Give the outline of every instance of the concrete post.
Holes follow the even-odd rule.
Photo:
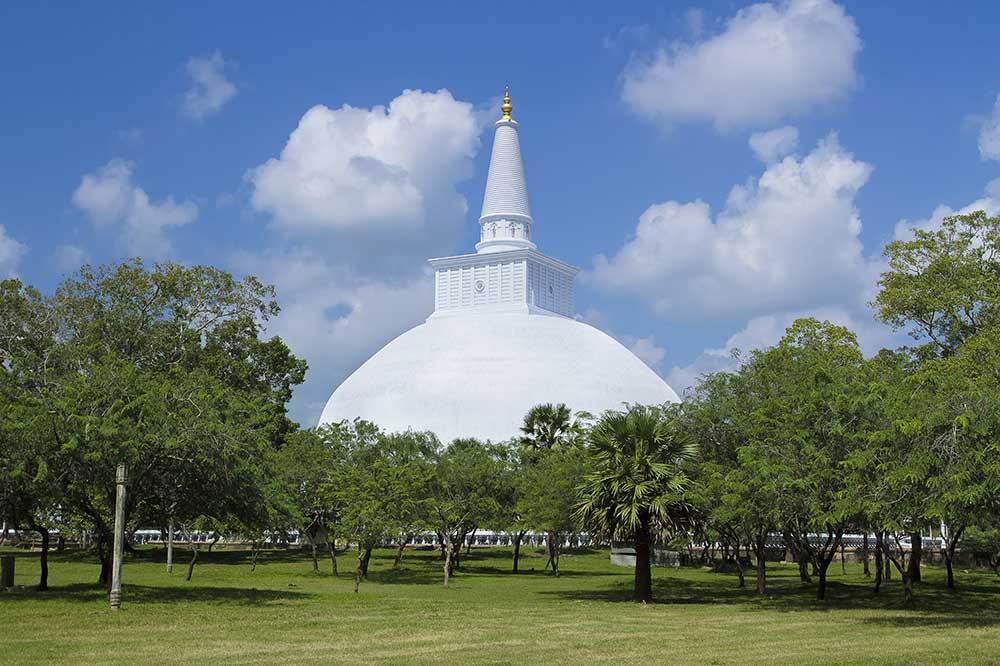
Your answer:
[[[110,601],[112,610],[119,610],[122,602],[122,584],[121,579],[124,542],[124,521],[126,470],[125,464],[119,464],[116,471],[116,487],[115,528],[112,573],[112,582],[110,594]]]

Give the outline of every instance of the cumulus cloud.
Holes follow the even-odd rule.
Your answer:
[[[292,232],[378,234],[382,243],[409,243],[431,235],[454,236],[467,210],[467,203],[454,187],[472,175],[473,159],[480,146],[480,128],[472,104],[455,100],[447,89],[432,93],[407,89],[386,107],[356,108],[346,105],[336,110],[319,104],[306,111],[280,155],[248,171],[244,177],[253,187],[251,202],[255,211],[270,214],[280,227]]]
[[[711,372],[736,370],[740,361],[733,355],[736,350],[744,353],[776,344],[788,326],[800,317],[812,317],[844,326],[856,333],[863,352],[869,356],[884,348],[891,348],[911,342],[903,332],[895,332],[874,318],[874,314],[865,304],[874,297],[874,291],[866,290],[859,294],[845,293],[841,304],[774,312],[752,316],[744,327],[729,337],[722,346],[706,349],[689,364],[673,366],[667,374],[668,381],[679,393],[694,386],[700,376]],[[987,184],[984,196],[966,205],[956,208],[941,204],[926,218],[917,220],[899,220],[893,237],[898,240],[912,239],[914,229],[932,230],[938,228],[945,217],[981,210],[992,216],[1000,214],[1000,177]],[[875,277],[885,266],[882,261],[872,258],[866,273]]]
[[[662,363],[666,355],[666,349],[658,345],[653,335],[641,338],[634,338],[629,336],[625,339],[628,349],[653,370],[659,372]]]
[[[11,277],[17,277],[17,268],[20,260],[27,251],[27,246],[13,238],[8,234],[4,226],[0,224],[0,278]]]
[[[128,252],[153,259],[164,258],[172,252],[172,246],[166,235],[167,229],[188,224],[196,219],[198,212],[197,206],[191,201],[177,202],[169,195],[159,203],[152,203],[145,190],[133,183],[134,163],[119,159],[114,159],[93,173],[85,174],[72,196],[72,203],[89,217],[99,229],[108,229],[122,225],[122,241]]]
[[[635,233],[611,259],[599,254],[590,273],[584,276],[601,290],[635,296],[659,314],[737,316],[840,303],[866,292],[875,281],[875,267],[866,260],[859,236],[862,227],[854,199],[871,174],[872,166],[856,159],[841,147],[833,132],[803,158],[788,157],[768,167],[758,180],[733,187],[723,210],[714,219],[707,203],[669,201],[652,205],[641,216]]]
[[[939,228],[944,218],[955,215],[967,214],[982,210],[989,216],[1000,215],[1000,177],[988,183],[982,197],[958,209],[942,204],[936,207],[929,217],[917,220],[910,220],[904,219],[897,222],[894,231],[894,240],[907,240],[913,237],[913,229],[932,231]]]
[[[623,73],[623,101],[636,112],[668,126],[686,121],[709,121],[720,130],[771,123],[842,99],[859,84],[855,63],[862,46],[856,23],[840,6],[830,0],[784,0],[773,3],[758,3],[742,9],[724,23],[723,30],[692,43],[675,43],[659,48],[647,57],[635,55]]]
[[[1000,160],[1000,94],[998,94],[991,114],[983,123],[980,129],[978,141],[978,146],[981,157],[985,160]]]
[[[182,113],[190,119],[201,120],[220,112],[225,105],[235,97],[238,91],[236,86],[226,78],[224,71],[230,64],[225,61],[220,52],[216,51],[211,54],[189,58],[185,66],[186,72],[191,81],[191,86],[183,94]]]
[[[668,382],[680,394],[695,386],[701,376],[715,372],[736,370],[751,350],[768,348],[776,344],[796,319],[810,317],[847,327],[857,335],[862,351],[867,355],[872,355],[882,348],[898,346],[902,337],[874,319],[871,312],[858,308],[833,306],[767,314],[751,318],[744,327],[729,337],[721,347],[707,348],[689,364],[682,366],[674,366],[667,375]]]
[[[397,335],[426,319],[433,309],[433,277],[427,271],[399,281],[360,277],[356,272],[335,263],[311,249],[294,248],[262,254],[241,253],[234,257],[231,265],[239,273],[255,275],[276,287],[282,311],[269,326],[269,333],[281,336],[296,355],[308,360],[309,368],[305,384],[297,388],[291,407],[292,417],[307,427],[315,426],[326,401],[336,387],[369,357]]]
[[[770,165],[797,149],[799,138],[799,133],[797,128],[793,126],[785,126],[769,131],[754,133],[749,138],[748,143],[755,155],[761,162]]]

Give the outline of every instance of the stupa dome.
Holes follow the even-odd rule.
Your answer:
[[[660,377],[620,343],[592,326],[567,317],[533,313],[499,312],[473,317],[456,316],[434,317],[394,339],[345,380],[328,401],[321,418],[322,424],[361,416],[390,431],[433,430],[444,443],[461,436],[500,441],[517,435],[525,413],[534,405],[547,402],[564,403],[574,411],[583,410],[598,414],[607,409],[621,409],[624,403],[660,404],[677,400],[677,395]]]
[[[598,415],[608,409],[622,409],[625,404],[660,404],[677,401],[677,394],[653,371],[621,344],[597,329],[574,319],[574,280],[578,269],[539,252],[531,239],[533,225],[516,123],[511,116],[512,107],[507,93],[498,119],[480,224],[481,234],[476,253],[429,260],[435,271],[435,311],[425,322],[400,335],[368,360],[335,390],[321,415],[320,424],[364,418],[388,431],[431,430],[444,442],[465,436],[498,441],[515,437],[529,408],[541,403],[565,403],[572,411],[585,411]]]

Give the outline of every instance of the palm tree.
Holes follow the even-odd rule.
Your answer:
[[[633,406],[626,412],[607,412],[591,430],[587,448],[591,471],[580,488],[580,498],[576,513],[578,520],[595,534],[615,540],[634,542],[636,556],[634,594],[635,601],[652,602],[650,550],[653,530],[677,525],[685,512],[683,493],[690,483],[682,464],[696,455],[696,447],[680,430],[668,407]]]
[[[563,403],[558,404],[546,403],[534,405],[525,416],[521,430],[523,434],[520,440],[521,445],[526,448],[535,450],[559,448],[570,438],[574,424],[571,420],[571,410]]]

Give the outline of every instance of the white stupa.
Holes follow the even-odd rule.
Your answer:
[[[526,411],[538,403],[565,403],[570,409],[598,414],[608,409],[621,409],[624,403],[658,404],[677,401],[677,395],[659,376],[620,343],[597,329],[574,319],[574,280],[578,269],[538,252],[531,238],[532,220],[517,130],[508,93],[498,119],[480,221],[481,234],[476,253],[429,260],[435,271],[435,309],[425,322],[397,337],[364,363],[337,388],[322,411],[320,425],[359,417],[374,422],[387,431],[431,430],[445,443],[461,436],[500,441],[517,435]]]

